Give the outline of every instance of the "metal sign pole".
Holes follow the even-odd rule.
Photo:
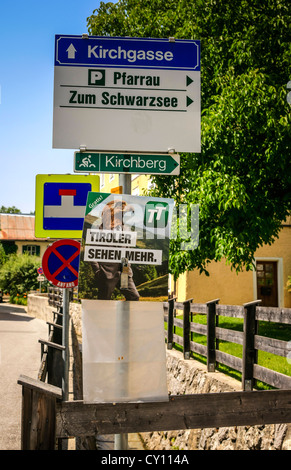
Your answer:
[[[65,348],[62,353],[63,359],[63,375],[62,384],[63,400],[68,402],[68,389],[69,367],[69,289],[64,287],[63,292],[63,313],[62,344]]]
[[[127,362],[127,356],[129,339],[128,335],[129,333],[129,310],[127,302],[120,301],[120,309],[118,310],[117,331],[117,337],[118,345],[117,350],[120,351],[120,357],[125,358]],[[119,174],[119,185],[122,186],[122,194],[131,194],[131,174]],[[116,434],[115,437],[114,450],[128,450],[128,434]],[[122,366],[120,370],[119,381],[120,390],[126,395],[127,385],[127,367],[128,363],[126,362]]]

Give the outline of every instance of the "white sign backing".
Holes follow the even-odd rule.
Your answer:
[[[97,37],[91,35],[85,39],[80,36],[56,36],[55,57],[53,140],[53,148],[83,148],[102,151],[157,152],[166,152],[170,149],[181,152],[200,152],[200,41],[176,40],[172,42],[165,39]]]

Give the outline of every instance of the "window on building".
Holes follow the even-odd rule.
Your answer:
[[[40,256],[40,246],[36,245],[24,245],[22,248],[22,253],[28,253],[30,255]]]

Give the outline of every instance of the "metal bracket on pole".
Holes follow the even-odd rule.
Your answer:
[[[87,149],[86,145],[80,145],[79,150],[80,148],[80,152],[85,152]]]

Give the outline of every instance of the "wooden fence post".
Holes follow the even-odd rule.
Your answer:
[[[62,325],[56,323],[50,322],[47,321],[49,332],[49,341],[51,341],[57,344],[62,344]]]
[[[254,338],[257,333],[256,309],[256,305],[262,301],[257,300],[256,301],[250,302],[243,305],[245,310],[244,323],[243,351],[242,372],[242,386],[244,391],[251,391],[254,385],[253,370],[254,363],[257,361],[257,353],[254,347]]]
[[[207,368],[208,372],[214,372],[216,367],[216,335],[215,331],[216,325],[216,305],[219,301],[219,299],[215,299],[206,303],[207,307]]]
[[[22,385],[22,412],[21,435],[21,450],[54,450],[56,443],[56,400],[62,398],[62,390],[59,388],[46,383],[23,376],[19,377],[18,384]]]
[[[62,387],[62,383],[64,371],[64,366],[63,362],[62,353],[65,347],[61,345],[48,341],[39,338],[39,343],[41,343],[42,347],[41,351],[41,355],[43,355],[45,345],[47,348],[47,379],[49,384],[59,387]]]
[[[173,338],[174,318],[174,304],[176,297],[172,297],[174,298],[168,299],[168,316],[167,335],[167,349],[171,350],[173,346]]]
[[[189,299],[183,302],[183,351],[184,359],[190,359],[190,305],[193,299]]]

